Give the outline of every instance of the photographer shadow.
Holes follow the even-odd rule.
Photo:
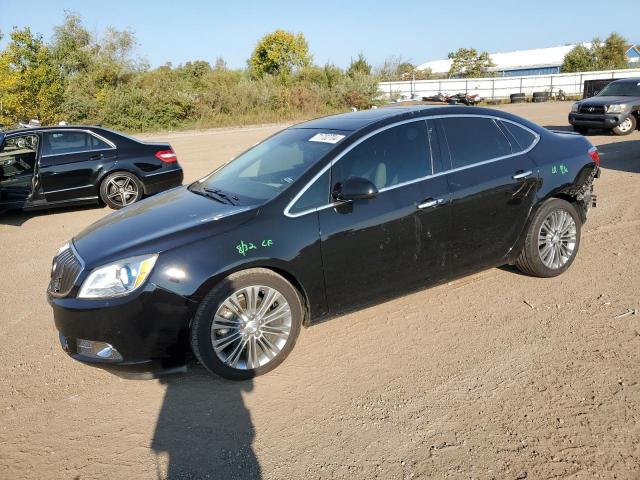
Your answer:
[[[242,393],[252,391],[253,384],[251,380],[239,382],[227,381],[210,375],[201,366],[191,366],[189,372],[183,375],[170,375],[159,380],[167,386],[163,404],[157,422],[151,447],[157,454],[169,456],[166,476],[157,462],[158,479],[261,479],[261,469],[252,447],[254,432],[250,414],[244,404]]]

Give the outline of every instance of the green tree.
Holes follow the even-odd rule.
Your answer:
[[[598,42],[594,49],[594,53],[596,60],[596,68],[599,70],[606,70],[623,69],[628,68],[628,60],[626,56],[627,44],[626,39],[614,31],[603,43]]]
[[[621,69],[628,68],[628,60],[626,56],[627,42],[625,38],[614,32],[603,42],[597,37],[592,40],[590,47],[579,44],[566,54],[561,67],[561,71],[566,73],[588,71]]]
[[[83,25],[80,16],[74,13],[66,11],[65,18],[62,24],[54,27],[54,32],[50,46],[53,59],[60,69],[62,76],[67,77],[86,71],[91,67],[93,52],[93,39],[91,34]]]
[[[295,34],[279,29],[266,35],[259,41],[252,54],[248,62],[251,74],[255,78],[260,78],[267,74],[274,75],[289,74],[295,70],[307,66],[311,63],[311,57],[309,53],[307,41],[302,33]]]
[[[485,51],[478,53],[476,49],[472,48],[459,48],[457,51],[448,53],[448,58],[452,60],[452,64],[448,73],[449,77],[474,78],[490,76],[489,68],[496,66],[491,59],[489,54]]]
[[[352,58],[349,66],[347,69],[346,73],[349,77],[353,78],[357,75],[371,75],[372,69],[371,65],[367,62],[366,58],[363,53],[359,53],[357,59]]]
[[[8,123],[35,118],[45,122],[51,122],[59,119],[59,108],[62,101],[63,89],[63,83],[61,75],[55,66],[50,51],[44,43],[41,36],[32,34],[28,27],[23,29],[14,29],[10,35],[10,40],[5,49],[0,55],[0,96],[3,102],[3,114],[2,123]]]
[[[561,72],[566,73],[580,72],[594,70],[595,68],[595,57],[591,49],[586,47],[582,44],[578,44],[565,55],[561,68]]]

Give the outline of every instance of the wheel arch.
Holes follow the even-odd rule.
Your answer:
[[[260,268],[269,270],[281,276],[291,284],[295,288],[299,295],[302,303],[303,313],[303,326],[309,326],[311,319],[311,310],[308,292],[299,279],[292,271],[285,262],[274,263],[266,262],[252,262],[234,266],[226,270],[219,272],[208,278],[201,284],[191,298],[199,304],[209,291],[218,283],[231,274],[256,268]]]

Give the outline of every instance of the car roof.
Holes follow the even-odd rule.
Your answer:
[[[634,78],[627,78],[614,80],[614,81],[610,83],[640,83],[640,78],[636,78],[638,77]]]
[[[54,125],[52,126],[41,126],[25,127],[10,129],[3,132],[5,134],[23,133],[33,131],[63,130],[105,130],[105,128],[99,126],[93,125]]]
[[[427,117],[431,115],[460,114],[486,115],[494,117],[500,117],[517,121],[528,126],[530,122],[500,110],[460,105],[413,105],[411,106],[396,106],[351,112],[324,117],[312,120],[295,125],[290,128],[307,128],[350,131],[354,132],[368,127],[381,126],[386,124],[413,118]]]
[[[293,128],[335,129],[336,130],[355,131],[375,123],[382,122],[409,114],[426,113],[442,107],[440,106],[396,106],[350,112],[323,117],[308,121],[294,126]]]

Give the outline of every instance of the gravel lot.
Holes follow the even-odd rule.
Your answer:
[[[601,150],[604,175],[595,183],[599,201],[583,231],[581,250],[571,269],[560,278],[544,280],[525,276],[508,267],[487,271],[319,324],[303,331],[291,357],[274,372],[250,382],[234,383],[211,377],[197,366],[186,373],[148,381],[126,380],[72,361],[61,351],[45,295],[51,260],[58,247],[88,224],[109,213],[109,209],[93,207],[0,216],[1,271],[0,296],[0,479],[170,478],[361,479],[456,478],[640,478],[640,315],[616,316],[640,305],[640,132],[625,137],[599,134],[589,137]],[[154,136],[171,141],[185,170],[185,182],[193,180],[283,126],[267,126]],[[565,126],[569,103],[511,105],[505,108],[546,126]]]

